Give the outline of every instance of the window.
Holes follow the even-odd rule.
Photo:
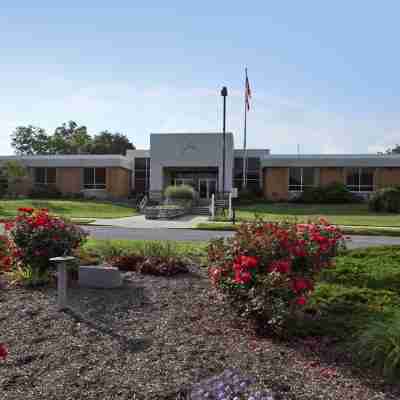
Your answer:
[[[105,189],[106,187],[106,168],[84,168],[84,188],[87,189]]]
[[[150,158],[135,158],[134,163],[134,188],[136,192],[144,192],[142,193],[148,192],[149,188],[150,170]]]
[[[34,180],[35,184],[43,185],[56,184],[56,168],[35,168],[34,173]]]
[[[247,189],[257,192],[260,188],[260,159],[256,157],[247,157],[247,166],[246,170],[247,174]],[[243,158],[235,157],[234,160],[234,187],[236,187],[240,190],[242,188],[243,178]]]
[[[192,178],[178,178],[174,180],[174,184],[175,186],[186,185],[193,186],[194,188],[194,183]]]
[[[347,171],[346,180],[346,184],[347,188],[351,191],[360,192],[364,192],[373,191],[373,182],[374,168],[349,168]]]
[[[314,186],[315,168],[309,167],[301,168],[297,167],[295,168],[289,168],[289,191],[303,191],[305,188]]]

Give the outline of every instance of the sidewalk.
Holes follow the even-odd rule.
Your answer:
[[[161,228],[176,228],[187,229],[194,228],[200,223],[205,223],[209,221],[208,216],[188,215],[184,216],[180,218],[171,220],[147,220],[144,215],[136,215],[136,216],[114,219],[97,219],[88,225],[101,226],[110,226],[128,228],[154,229]]]

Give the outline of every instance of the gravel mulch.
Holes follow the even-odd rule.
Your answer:
[[[89,399],[175,399],[180,391],[199,381],[221,373],[228,368],[235,368],[256,379],[253,388],[272,389],[277,394],[276,398],[293,400],[340,399],[374,400],[400,398],[400,387],[384,385],[379,379],[353,370],[343,362],[306,351],[312,344],[284,344],[257,338],[239,322],[235,320],[210,287],[205,272],[191,265],[190,273],[170,278],[128,273],[122,289],[104,290],[73,288],[69,290],[70,302],[74,312],[61,313],[56,310],[55,288],[37,290],[15,289],[0,290],[0,340],[6,343],[10,352],[7,362],[0,362],[0,396],[1,400],[22,399]]]

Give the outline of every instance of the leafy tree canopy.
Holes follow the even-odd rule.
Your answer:
[[[84,153],[95,154],[119,154],[124,155],[128,149],[135,149],[135,147],[130,141],[127,136],[119,132],[113,133],[106,130],[99,133],[92,137],[88,132],[86,126],[80,125],[74,121],[69,121],[68,123],[64,123],[57,127],[52,135],[48,135],[44,129],[30,125],[17,127],[11,136],[11,142],[16,154],[23,155],[52,154],[80,154]]]
[[[394,148],[390,149],[388,149],[386,150],[386,154],[400,154],[400,145],[397,144]]]

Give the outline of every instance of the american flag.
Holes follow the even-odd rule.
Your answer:
[[[251,92],[250,86],[247,74],[247,68],[244,70],[246,71],[245,88],[245,102],[247,110],[250,110],[250,106]]]

